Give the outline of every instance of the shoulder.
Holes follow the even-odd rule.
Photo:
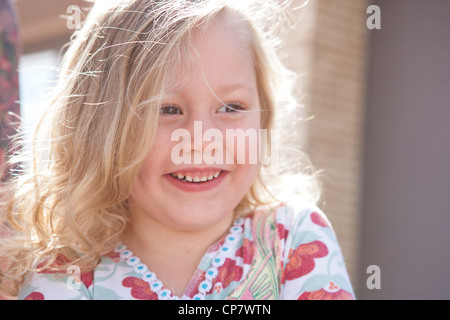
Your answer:
[[[285,203],[276,208],[275,213],[276,224],[283,256],[282,299],[350,299],[354,297],[350,281],[346,269],[342,253],[335,233],[329,220],[319,207],[315,205],[296,205]]]
[[[335,233],[329,220],[318,206],[311,204],[303,204],[281,203],[274,207],[256,210],[251,217],[253,229],[269,229],[276,230],[278,238],[283,242],[292,241],[294,237],[297,242],[308,241],[308,235],[310,238],[318,235],[318,233],[325,233],[331,240],[336,241]]]
[[[286,241],[290,245],[296,246],[296,245],[320,238],[327,242],[337,242],[337,238],[331,223],[327,217],[321,209],[315,205],[312,204],[296,205],[289,203],[284,203],[274,209],[275,220],[280,233],[280,238]]]
[[[288,203],[283,203],[275,207],[256,210],[247,220],[246,225],[254,247],[253,252],[253,265],[258,267],[250,269],[248,278],[265,283],[265,287],[276,293],[277,299],[289,300],[306,299],[354,299],[352,287],[346,269],[342,253],[335,233],[329,220],[319,207],[308,204],[303,205]]]
[[[288,203],[280,203],[279,205],[268,208],[261,208],[255,211],[249,218],[251,222],[253,234],[257,236],[270,233],[272,237],[276,234],[276,238],[284,244],[294,242],[296,243],[305,242],[312,238],[319,236],[324,236],[318,234],[326,234],[332,241],[337,241],[335,234],[330,222],[326,216],[316,205],[308,204],[303,205]]]

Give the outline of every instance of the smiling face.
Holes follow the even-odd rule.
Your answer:
[[[204,31],[194,31],[191,40],[192,59],[187,72],[177,77],[173,92],[163,101],[154,145],[142,167],[134,184],[130,201],[132,223],[139,221],[152,221],[177,230],[197,230],[231,223],[234,209],[249,190],[258,173],[259,165],[238,162],[237,158],[242,150],[237,150],[239,145],[234,141],[234,147],[227,143],[227,130],[244,129],[257,133],[260,127],[260,104],[256,77],[249,42],[242,34],[241,26],[219,17]],[[191,139],[187,139],[187,148],[183,149],[183,156],[193,160],[190,164],[177,164],[173,158],[173,151],[180,142],[171,138],[174,131],[180,129],[189,134]],[[216,139],[221,135],[225,140],[215,145],[215,150],[211,152],[212,141],[197,141],[207,131],[213,132]],[[213,164],[205,164],[205,154],[220,155],[219,146],[223,147],[223,160]],[[246,159],[249,160],[249,145],[248,140],[245,146]],[[233,163],[224,160],[226,155],[235,157]],[[200,156],[201,162],[194,162]]]

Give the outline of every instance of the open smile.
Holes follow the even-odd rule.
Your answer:
[[[173,172],[165,175],[169,181],[174,186],[184,191],[191,192],[195,192],[211,190],[220,184],[223,180],[228,172],[224,170],[215,169],[205,170],[198,170],[194,170],[179,171]]]
[[[222,170],[215,170],[217,171],[201,172],[181,172],[171,173],[172,176],[177,179],[181,181],[197,183],[201,183],[205,182],[210,181],[217,178],[221,174]]]

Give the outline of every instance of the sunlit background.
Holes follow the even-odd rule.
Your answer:
[[[286,29],[287,64],[301,75],[298,90],[306,109],[301,114],[314,117],[296,133],[304,135],[301,147],[309,153],[315,166],[323,170],[322,179],[324,191],[320,205],[332,222],[338,236],[357,297],[361,299],[450,299],[450,231],[450,0],[310,0],[306,6],[293,12],[298,21],[293,29]],[[45,96],[57,77],[58,54],[62,45],[68,41],[74,26],[66,17],[74,14],[73,8],[80,8],[82,15],[87,13],[87,2],[72,0],[15,0],[20,22],[22,54],[19,67],[21,115],[29,132],[41,114]],[[373,14],[366,9],[374,3],[380,10],[380,29],[369,29],[367,23]],[[370,265],[379,267],[380,288],[371,288],[367,282],[373,280]]]

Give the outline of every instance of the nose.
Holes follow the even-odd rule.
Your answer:
[[[193,164],[208,164],[217,163],[218,160],[222,161],[223,149],[223,134],[216,124],[212,115],[206,114],[206,112],[193,118],[189,119],[186,128],[189,131],[191,139],[191,159],[193,155]]]

